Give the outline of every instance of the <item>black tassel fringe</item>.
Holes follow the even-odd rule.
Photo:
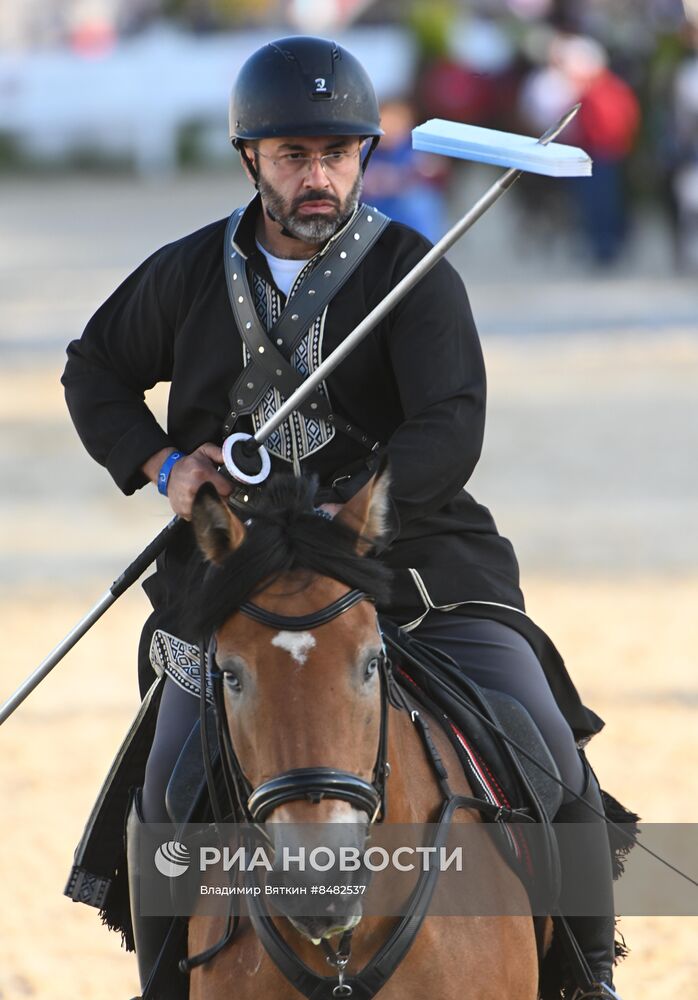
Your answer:
[[[99,912],[102,923],[109,929],[120,933],[122,947],[129,952],[135,952],[135,944],[131,919],[126,855],[124,851],[121,855],[111,883],[105,904]]]

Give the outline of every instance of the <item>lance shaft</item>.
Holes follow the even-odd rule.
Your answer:
[[[0,708],[0,725],[4,722],[68,652],[109,608],[142,574],[165,548],[182,523],[179,517],[175,517],[164,528],[119,576],[91,609],[74,627],[68,634],[51,652],[17,690]]]

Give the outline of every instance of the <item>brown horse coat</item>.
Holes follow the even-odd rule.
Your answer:
[[[370,780],[376,754],[380,717],[377,687],[361,679],[356,667],[375,649],[378,639],[375,610],[368,602],[361,602],[339,617],[315,629],[302,655],[294,655],[293,645],[274,641],[273,629],[236,613],[217,632],[219,663],[234,662],[243,679],[241,695],[226,695],[226,709],[233,744],[252,786],[292,768],[319,766],[337,767]],[[379,994],[382,1000],[405,1000],[428,997],[432,1000],[457,1000],[465,995],[476,1000],[536,1000],[539,970],[533,922],[528,916],[426,917],[409,952]],[[243,919],[233,942],[214,959],[191,972],[190,1000],[212,1000],[231,996],[238,1000],[296,1000],[298,994],[267,954],[248,921]],[[408,713],[389,707],[388,759],[391,766],[386,823],[435,823],[444,800],[432,767]],[[327,605],[346,592],[346,586],[336,580],[291,571],[254,596],[256,605],[285,616],[303,616]],[[200,505],[193,521],[202,550],[211,561],[221,562],[245,540],[245,527],[229,510],[209,497]],[[380,534],[386,482],[370,482],[338,516],[368,542]],[[524,887],[490,844],[487,862],[488,899],[503,912],[528,912]],[[386,941],[396,918],[364,917],[354,931],[349,975],[355,975]],[[348,819],[355,810],[347,803],[325,800],[316,805],[302,800],[285,804],[273,818],[300,822],[328,822],[343,805]],[[323,977],[331,973],[322,951],[281,917],[275,917],[276,927],[301,960]],[[189,921],[189,954],[196,954],[213,945],[223,934],[225,918],[194,916]],[[472,794],[454,750],[434,720],[431,731],[447,769],[453,793]],[[454,823],[480,823],[480,815],[471,809],[458,811]]]

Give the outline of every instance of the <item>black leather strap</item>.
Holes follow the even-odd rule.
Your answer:
[[[268,815],[279,806],[287,802],[305,799],[312,802],[318,802],[325,798],[336,799],[351,803],[355,808],[365,811],[370,819],[378,813],[382,804],[381,795],[371,783],[350,772],[326,767],[292,769],[268,780],[254,788],[248,800],[247,807],[255,823],[264,823]]]
[[[427,914],[439,875],[438,866],[430,866],[428,870],[423,869],[408,904],[408,911],[399,921],[389,938],[372,959],[354,976],[346,975],[344,981],[351,988],[353,1000],[371,1000],[385,984],[409,951]],[[299,958],[282,937],[271,918],[265,911],[260,897],[248,896],[247,900],[249,918],[267,953],[283,974],[297,990],[310,1000],[325,1000],[332,996],[332,987],[336,985],[337,979],[318,975]],[[432,846],[438,849],[446,844],[450,823],[457,809],[470,807],[470,800],[454,796],[442,808]]]
[[[238,416],[253,412],[259,405],[272,384],[286,399],[302,385],[303,377],[288,361],[310,327],[370,250],[389,220],[376,210],[365,205],[360,207],[340,235],[330,242],[328,248],[306,272],[274,326],[267,333],[257,314],[243,259],[234,241],[236,229],[244,210],[240,209],[231,215],[226,230],[224,245],[224,264],[228,293],[236,323],[251,358],[230,392],[231,409],[222,429],[225,436],[231,433]],[[370,450],[376,445],[365,432],[331,411],[327,397],[316,389],[298,408],[307,418],[325,420]]]
[[[349,591],[335,601],[321,609],[310,614],[302,616],[284,616],[275,614],[252,603],[246,602],[240,605],[239,611],[254,620],[268,627],[286,631],[306,631],[324,624],[334,619],[362,601],[371,601],[368,595],[361,591],[355,589]]]
[[[565,916],[559,912],[553,912],[554,926],[572,971],[575,982],[583,989],[590,990],[595,986],[595,980],[589,964],[574,935]]]

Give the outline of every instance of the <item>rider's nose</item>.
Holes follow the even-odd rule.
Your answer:
[[[312,159],[310,169],[305,172],[304,180],[307,186],[312,187],[324,186],[325,187],[329,186],[329,180],[319,157]]]

